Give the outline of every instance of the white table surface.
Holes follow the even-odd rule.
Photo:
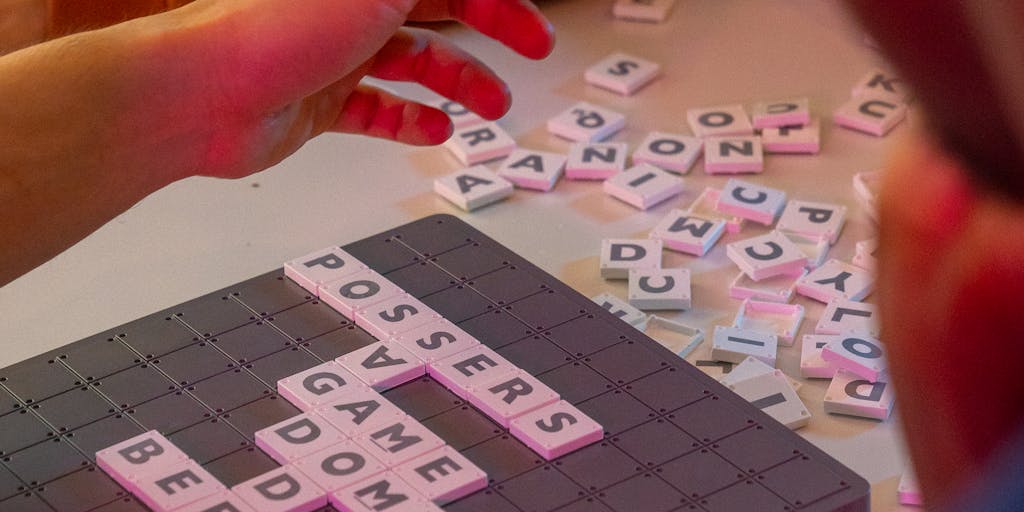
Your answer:
[[[727,177],[705,175],[700,160],[687,178],[685,194],[643,213],[604,194],[597,183],[563,181],[549,194],[518,190],[509,200],[466,215],[432,192],[432,181],[461,167],[445,148],[414,148],[360,137],[329,134],[314,141],[273,169],[235,182],[197,178],[175,184],[151,196],[58,257],[0,289],[0,368],[275,268],[285,261],[330,244],[346,243],[433,213],[454,213],[589,297],[606,291],[625,298],[625,281],[603,281],[598,273],[598,249],[603,238],[643,237],[669,209],[688,205],[705,186],[722,187]],[[746,179],[786,190],[791,198],[845,204],[850,213],[843,235],[829,255],[849,261],[856,242],[873,236],[875,227],[854,199],[851,182],[854,173],[878,168],[906,125],[881,139],[832,126],[830,113],[849,96],[851,85],[882,61],[836,2],[817,0],[760,1],[680,0],[665,24],[642,24],[614,20],[610,0],[550,0],[540,4],[556,27],[559,42],[553,54],[541,63],[525,60],[480,35],[450,24],[441,30],[490,64],[507,79],[515,99],[510,113],[499,122],[523,147],[566,153],[569,143],[545,132],[545,121],[581,99],[625,113],[628,127],[610,139],[636,145],[650,130],[689,133],[684,114],[688,108],[781,99],[796,96],[809,96],[813,113],[822,119],[822,151],[818,156],[766,155],[764,173]],[[896,488],[907,459],[895,415],[884,422],[824,414],[821,405],[827,381],[805,381],[799,393],[813,415],[809,425],[799,432],[872,483],[872,510],[898,510]],[[703,259],[666,251],[663,266],[687,266],[693,274],[694,309],[672,317],[709,330],[731,323],[740,302],[727,298],[727,286],[737,270],[725,255],[725,244],[766,231],[749,224],[741,234],[728,234]],[[633,96],[623,97],[583,83],[583,70],[616,50],[662,63],[662,77]],[[799,377],[799,343],[780,349],[778,368]],[[824,305],[798,296],[808,311],[800,334],[811,333]],[[419,88],[402,84],[393,88],[423,100],[431,97]]]

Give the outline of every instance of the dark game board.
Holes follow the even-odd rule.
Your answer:
[[[551,276],[453,216],[429,217],[344,246],[345,250],[549,386],[605,428],[605,440],[548,462],[428,376],[383,393],[489,474],[489,487],[444,507],[450,511],[796,511],[857,511],[869,509],[869,486],[865,480],[671,352]],[[316,299],[278,269],[0,370],[0,511],[145,511],[141,505],[94,464],[94,452],[148,430],[158,430],[229,487],[278,466],[254,444],[253,432],[301,412],[276,394],[276,381],[374,342],[374,338]]]

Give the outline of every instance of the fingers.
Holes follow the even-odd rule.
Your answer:
[[[902,422],[908,432],[928,434],[906,437],[926,500],[932,505],[940,504],[985,467],[986,459],[1024,414],[1023,402],[1024,390],[1006,385],[1007,376],[1019,371],[1017,362],[1024,356],[1024,348],[1017,342],[1023,334],[1018,320],[1024,301],[1006,291],[1024,288],[1024,270],[1019,259],[1024,250],[1024,212],[1004,210],[995,199],[970,186],[966,168],[925,140],[910,140],[888,167],[881,199],[879,302],[883,337]],[[985,346],[984,352],[977,349],[979,342]]]
[[[529,58],[538,59],[545,57],[551,52],[554,44],[554,32],[551,24],[529,0],[421,0],[410,13],[409,19],[413,21],[434,21],[452,19],[457,20],[502,43],[517,52]]]
[[[440,110],[407,100],[372,87],[358,86],[348,97],[343,105],[335,123],[329,130],[337,132],[357,134],[392,140],[414,145],[434,145],[442,143],[450,137],[453,129],[451,122],[447,115]]]
[[[497,119],[507,112],[511,100],[507,85],[484,64],[469,54],[428,30],[404,29],[398,32],[375,56],[369,70],[370,75],[381,79],[403,81],[414,81],[446,97],[458,102],[487,119]]]
[[[481,62],[431,31],[411,29],[404,29],[397,32],[370,61],[359,68],[353,75],[367,75],[386,80],[413,81],[457,102],[488,119],[497,119],[507,111],[510,101],[508,88],[498,76]],[[452,129],[449,117],[439,110],[406,100],[375,88],[364,85],[354,89],[344,101],[335,122],[327,130],[368,135],[418,145],[440,144],[451,135]],[[336,85],[343,95],[350,87],[344,80]]]
[[[195,2],[155,18],[162,22],[154,32],[160,34],[159,44],[166,48],[167,62],[180,62],[183,57],[192,64],[192,74],[210,78],[209,83],[220,88],[215,94],[240,102],[242,107],[275,108],[323,89],[343,78],[374,55],[406,21],[408,11],[415,5],[415,0],[351,0],[328,2],[316,0],[269,0],[261,2],[221,2],[209,0]]]

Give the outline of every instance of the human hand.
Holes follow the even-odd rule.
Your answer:
[[[506,85],[486,65],[429,30],[401,28],[406,21],[459,20],[530,58],[543,58],[553,46],[551,26],[528,0],[352,0],[336,2],[280,0],[257,2],[221,2],[206,0],[154,17],[138,20],[143,27],[153,24],[159,26],[145,47],[149,51],[137,77],[140,96],[127,103],[127,118],[137,116],[139,125],[170,124],[186,144],[176,148],[153,148],[192,154],[184,173],[236,178],[269,167],[300,147],[306,140],[328,130],[386,138],[412,144],[438,144],[451,133],[450,121],[442,112],[358,83],[365,76],[419,83],[492,120],[506,113],[511,100]],[[152,141],[141,141],[144,148]]]
[[[450,119],[441,111],[359,84],[363,76],[418,82],[492,120],[504,114],[511,103],[506,85],[484,64],[429,30],[402,28],[406,21],[457,19],[530,58],[543,58],[554,46],[551,26],[528,0],[199,0],[184,7],[35,45],[0,57],[0,96],[6,100],[0,112],[0,214],[0,281],[2,285],[58,254],[149,194],[173,182],[194,175],[237,178],[271,167],[318,134],[332,131],[381,137],[411,144],[437,144],[451,133]]]
[[[881,199],[879,297],[882,332],[903,427],[926,504],[933,507],[946,502],[974,481],[1024,420],[1024,386],[1018,377],[1024,354],[1024,322],[1020,321],[1024,299],[1019,292],[1024,289],[1024,207],[1006,202],[995,194],[970,186],[967,168],[922,136],[914,136],[893,159],[886,173]]]

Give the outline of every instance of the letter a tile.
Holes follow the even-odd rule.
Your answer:
[[[514,187],[512,183],[492,172],[484,165],[476,165],[447,176],[436,179],[434,183],[434,191],[463,210],[470,211],[499,201],[506,198],[512,194]]]
[[[393,343],[379,341],[339,357],[336,361],[347,369],[369,386],[378,391],[382,391],[405,383],[424,375],[426,371],[424,362],[400,345]]]

